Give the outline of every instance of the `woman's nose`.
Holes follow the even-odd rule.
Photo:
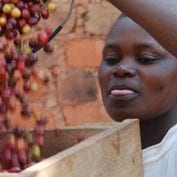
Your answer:
[[[116,67],[115,67],[112,72],[113,76],[116,77],[131,77],[135,75],[136,74],[136,70],[133,68],[131,68],[125,65],[120,65]]]

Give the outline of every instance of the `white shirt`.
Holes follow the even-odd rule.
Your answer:
[[[144,177],[177,177],[177,125],[175,125],[169,130],[163,139],[159,144],[154,145],[147,148],[142,151],[143,155],[144,171]]]

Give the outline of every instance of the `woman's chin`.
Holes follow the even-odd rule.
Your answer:
[[[136,119],[139,117],[135,116],[131,116],[126,114],[113,114],[108,112],[109,116],[114,120],[118,122],[121,122],[127,119]]]

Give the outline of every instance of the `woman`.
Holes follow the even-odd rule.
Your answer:
[[[107,112],[114,120],[119,121],[129,118],[139,118],[140,120],[141,137],[143,153],[144,169],[145,177],[177,177],[177,172],[176,168],[177,160],[177,85],[176,79],[177,73],[177,59],[163,47],[148,33],[141,27],[127,16],[122,15],[114,24],[108,36],[103,52],[103,59],[99,71],[99,80],[104,104]],[[119,7],[119,2],[120,2],[120,8],[126,11],[126,5],[123,7],[124,1],[128,3],[128,1],[122,0],[122,1],[113,1]],[[162,41],[163,41],[163,34],[156,37]],[[167,38],[167,42],[162,42],[164,46],[170,43]],[[158,32],[155,30],[150,30],[154,35]],[[132,15],[135,19],[141,23],[140,18],[137,18]],[[146,26],[150,25],[147,21]],[[172,48],[169,46],[168,50]]]

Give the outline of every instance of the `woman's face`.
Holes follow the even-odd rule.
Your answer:
[[[169,53],[153,38],[139,26],[127,17],[122,17],[116,22],[109,35],[104,48],[102,62],[98,74],[104,105],[109,115],[116,121],[121,121],[127,118],[138,118],[143,121],[155,118],[165,113],[173,110],[177,105],[177,59]]]

